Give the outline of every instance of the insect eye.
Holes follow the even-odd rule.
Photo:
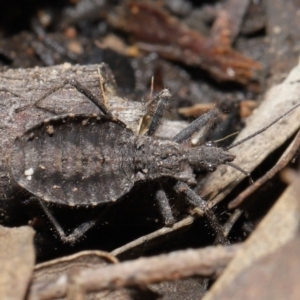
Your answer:
[[[206,147],[217,147],[216,143],[212,141],[207,141],[205,144]]]

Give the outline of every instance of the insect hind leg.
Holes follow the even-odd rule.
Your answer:
[[[101,97],[96,96],[94,93],[76,79],[75,78],[67,79],[61,84],[59,84],[51,88],[44,94],[35,101],[34,106],[35,106],[41,109],[45,109],[46,108],[40,106],[39,103],[46,98],[52,94],[53,94],[59,90],[64,88],[65,86],[70,85],[74,87],[77,91],[87,97],[88,100],[90,101],[99,108],[99,109],[104,115],[108,117],[113,118],[112,114],[107,107],[107,102],[106,97],[104,93],[104,85],[102,77],[100,77],[100,88],[101,94],[100,92]],[[19,112],[26,109],[32,105],[28,105],[18,109],[18,113]],[[102,76],[101,73],[100,76]]]
[[[42,199],[36,198],[34,199],[37,199],[39,203],[43,209],[45,213],[53,225],[55,229],[59,235],[60,239],[65,243],[73,245],[74,244],[82,237],[84,236],[87,231],[96,225],[98,218],[93,220],[89,221],[83,223],[73,230],[70,234],[66,234],[65,232],[61,226],[50,211],[45,204]]]
[[[105,99],[103,85],[102,81],[100,79],[101,91],[102,99],[101,99],[90,91],[87,87],[82,84],[77,80],[74,78],[70,79],[68,79],[65,81],[65,85],[68,84],[72,85],[75,88],[81,93],[84,95],[99,108],[102,113],[107,116],[112,118],[113,117],[111,113],[108,109],[105,104],[106,100]]]

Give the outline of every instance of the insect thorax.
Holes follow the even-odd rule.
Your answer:
[[[136,176],[137,180],[152,180],[161,177],[172,177],[185,182],[191,183],[195,182],[193,171],[187,163],[187,158],[185,155],[186,149],[181,145],[172,141],[156,140],[152,138],[144,137],[137,137],[135,156],[134,160]]]

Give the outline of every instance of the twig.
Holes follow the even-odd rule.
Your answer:
[[[250,173],[272,152],[282,144],[299,129],[299,118],[300,110],[297,109],[289,115],[263,133],[253,138],[251,146],[246,142],[230,150],[236,157],[234,163],[245,170]],[[295,106],[299,101],[299,85],[300,67],[298,64],[282,83],[270,89],[261,105],[251,116],[247,121],[247,125],[238,136],[236,142],[254,133],[270,123],[284,112]],[[225,198],[240,181],[244,178],[243,174],[227,166],[220,166],[217,171],[211,174],[197,188],[197,193],[202,197],[208,200],[209,207],[213,207]]]
[[[232,214],[228,220],[224,225],[223,228],[225,238],[226,237],[228,236],[232,228],[235,223],[243,213],[245,211],[238,209],[236,209],[233,214]]]
[[[157,282],[174,280],[195,275],[209,276],[222,271],[228,263],[235,255],[240,248],[240,244],[227,246],[208,247],[204,249],[194,250],[177,251],[172,253],[148,258],[141,258],[136,260],[93,269],[88,269],[80,271],[76,274],[71,274],[72,278],[76,281],[78,288],[82,288],[85,292],[94,292],[102,290],[129,286],[143,285]],[[54,299],[66,296],[68,288],[68,276],[62,273],[55,281],[49,282],[34,282],[31,287],[28,299]]]
[[[287,165],[297,152],[300,146],[300,131],[298,131],[298,132],[292,143],[290,145],[280,158],[279,160],[274,167],[263,176],[259,179],[257,180],[245,190],[241,193],[233,200],[228,204],[228,209],[233,209],[240,205],[245,199],[260,187],[266,182],[272,178],[281,170],[285,167],[287,166]]]
[[[172,16],[167,12],[148,2],[134,1],[130,1],[122,5],[107,17],[108,23],[112,26],[123,31],[130,33],[131,37],[136,39],[136,46],[143,51],[150,52],[155,52],[160,56],[165,58],[183,63],[190,66],[198,66],[208,71],[214,77],[218,80],[231,81],[235,81],[246,85],[258,79],[261,65],[257,62],[232,49],[230,45],[230,40],[234,39],[235,35],[237,34],[242,17],[246,10],[246,6],[243,4],[237,6],[242,9],[236,10],[234,16],[230,16],[224,13],[220,16],[214,31],[214,38],[209,38],[205,37],[196,31],[189,28],[184,23]],[[224,38],[224,26],[229,27],[230,34],[230,38]],[[219,44],[220,38],[224,44]],[[246,0],[243,0],[247,6]],[[217,44],[214,39],[218,40]],[[233,23],[232,18],[235,20]]]
[[[127,251],[142,245],[145,245],[150,241],[161,236],[174,232],[185,227],[189,226],[194,222],[195,218],[194,216],[189,216],[176,223],[171,227],[164,227],[158,230],[147,235],[141,237],[116,249],[110,253],[114,256],[118,256],[122,254]]]
[[[219,43],[225,46],[227,45],[229,47],[234,41],[238,35],[245,15],[248,9],[250,2],[249,0],[229,0],[224,3],[224,7],[218,12],[218,16],[213,25],[211,32],[211,37],[215,43]]]

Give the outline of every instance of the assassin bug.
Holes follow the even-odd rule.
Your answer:
[[[167,89],[162,90],[152,101],[155,109],[151,112],[151,118],[144,135],[136,135],[122,122],[112,116],[111,112],[107,109],[102,85],[102,99],[96,96],[75,79],[65,81],[65,85],[70,84],[82,93],[100,109],[101,115],[89,115],[81,114],[57,116],[46,120],[32,127],[14,140],[10,156],[10,166],[11,176],[21,188],[26,190],[39,201],[58,233],[62,241],[73,244],[88,230],[96,224],[97,220],[89,220],[78,227],[71,233],[67,235],[47,208],[44,202],[49,202],[71,206],[94,206],[102,204],[115,202],[129,192],[135,184],[145,181],[156,180],[165,177],[170,177],[176,180],[174,187],[177,193],[182,193],[190,204],[201,209],[208,217],[216,231],[220,233],[222,229],[212,212],[208,209],[205,201],[189,187],[196,183],[193,169],[213,171],[221,164],[231,165],[247,175],[250,175],[232,163],[235,158],[228,150],[265,130],[300,105],[297,105],[266,127],[243,140],[227,148],[216,147],[214,143],[209,142],[204,145],[192,148],[184,146],[182,142],[188,139],[200,129],[212,123],[218,117],[219,109],[213,109],[196,120],[170,140],[155,139],[153,136],[160,123],[165,108],[171,95]],[[155,198],[159,206],[165,224],[170,226],[175,222],[168,199],[162,185],[155,193]]]

